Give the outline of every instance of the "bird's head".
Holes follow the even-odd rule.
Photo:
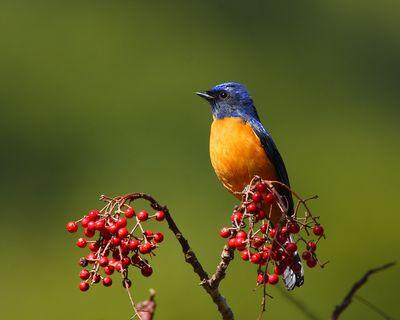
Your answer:
[[[211,106],[213,117],[217,119],[221,119],[227,117],[241,117],[246,119],[252,117],[258,118],[257,112],[253,104],[253,101],[245,86],[239,83],[231,82],[220,84],[207,91],[196,92],[196,94],[208,101]]]

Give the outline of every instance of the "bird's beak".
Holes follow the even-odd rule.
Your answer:
[[[209,100],[214,100],[214,97],[207,92],[209,91],[200,91],[195,93],[197,94],[197,95],[205,99],[211,101]]]

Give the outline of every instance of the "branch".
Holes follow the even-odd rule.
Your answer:
[[[221,281],[225,276],[227,268],[234,255],[233,250],[225,246],[221,256],[221,261],[218,265],[215,274],[210,278],[208,274],[204,269],[194,253],[185,237],[182,234],[169,212],[168,208],[159,204],[152,196],[144,193],[132,193],[119,198],[115,198],[115,200],[122,200],[122,205],[126,202],[130,202],[140,198],[148,201],[154,210],[162,210],[165,214],[165,218],[168,224],[169,228],[174,234],[181,246],[185,259],[185,261],[193,267],[193,271],[200,277],[201,284],[204,289],[210,296],[216,305],[223,320],[233,320],[234,316],[232,311],[226,300],[219,291],[219,285]]]
[[[331,317],[332,320],[334,320],[338,319],[342,312],[349,306],[352,301],[352,299],[357,291],[366,283],[369,277],[375,273],[386,270],[387,269],[395,265],[397,263],[395,262],[391,262],[389,263],[384,265],[370,270],[358,281],[354,284],[349,292],[345,297],[341,303],[340,305],[336,306]]]
[[[215,304],[216,304],[219,312],[224,320],[230,320],[234,319],[233,313],[226,300],[219,291],[219,283],[224,278],[226,269],[229,263],[229,261],[233,259],[233,253],[230,249],[227,257],[224,256],[225,248],[222,255],[222,259],[219,265],[218,265],[216,273],[212,276],[211,280],[206,272],[201,265],[192,249],[190,247],[187,240],[183,236],[169,213],[168,208],[163,207],[169,227],[174,234],[181,245],[185,258],[186,262],[192,265],[194,271],[199,277],[201,281],[201,285],[210,296]]]
[[[217,306],[222,318],[227,320],[234,319],[234,316],[232,311],[227,303],[225,298],[220,294],[219,289],[219,284],[224,278],[226,274],[226,270],[228,267],[230,262],[234,257],[234,251],[227,246],[225,246],[221,254],[221,260],[217,267],[215,272],[211,278],[207,278],[202,280],[201,285],[211,297],[214,302]]]

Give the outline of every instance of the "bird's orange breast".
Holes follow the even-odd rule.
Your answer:
[[[238,118],[226,118],[214,120],[211,127],[210,140],[210,156],[213,167],[218,177],[225,187],[233,193],[237,192],[241,192],[254,176],[258,175],[267,180],[276,180],[277,177],[274,166],[269,159],[259,139],[249,124]]]

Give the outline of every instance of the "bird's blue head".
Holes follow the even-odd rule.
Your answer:
[[[245,119],[258,118],[257,112],[253,104],[253,101],[245,86],[239,83],[231,82],[216,85],[211,90],[198,92],[196,94],[208,101],[211,106],[213,117],[217,119],[221,119],[227,117],[240,117]]]

